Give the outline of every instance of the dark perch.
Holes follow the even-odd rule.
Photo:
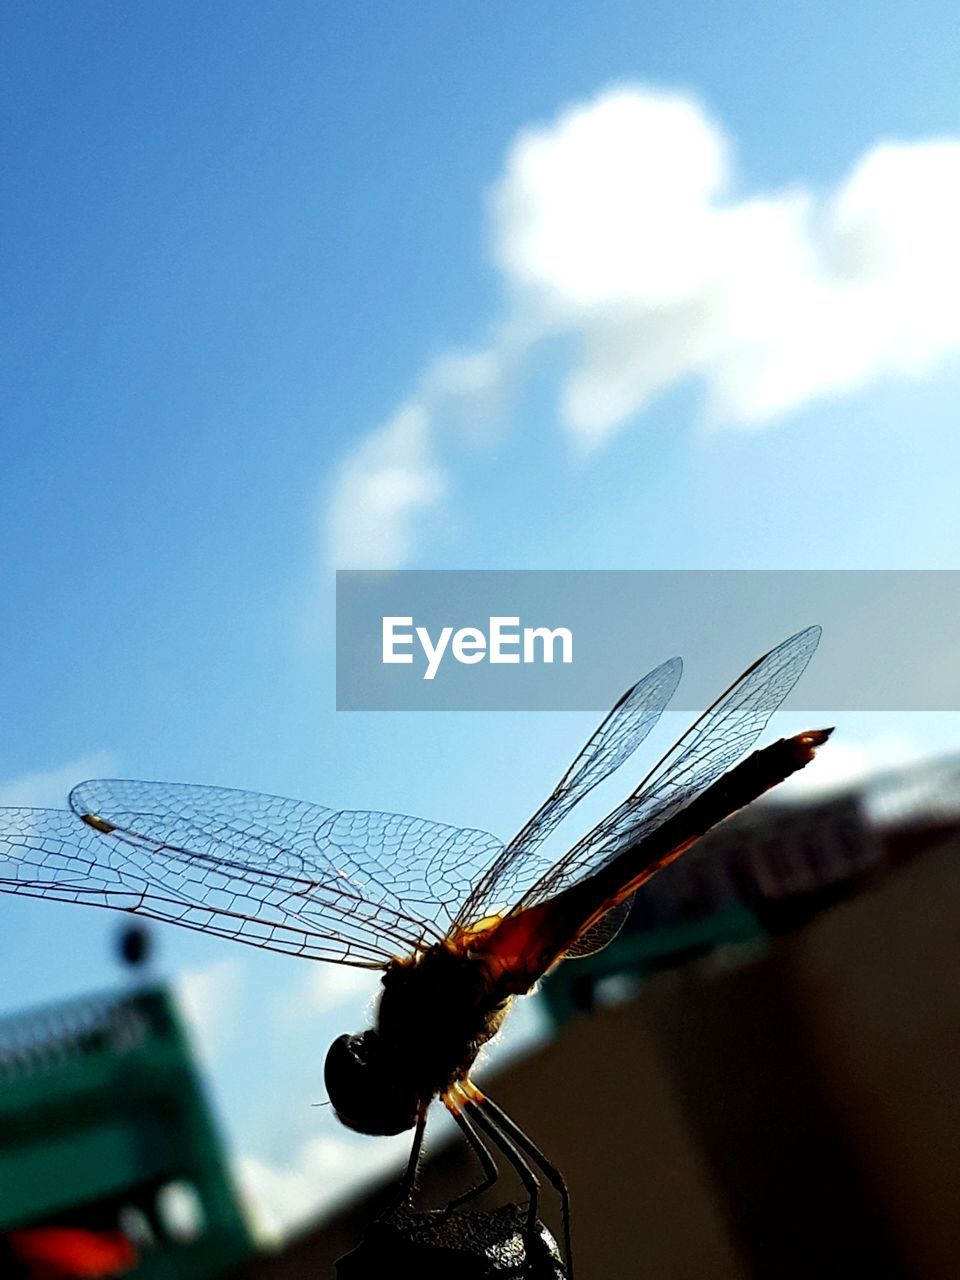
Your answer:
[[[371,1225],[359,1247],[337,1261],[337,1280],[381,1280],[398,1275],[414,1275],[420,1280],[499,1280],[566,1280],[567,1275],[554,1239],[540,1221],[535,1236],[529,1232],[527,1208],[508,1203],[489,1212],[436,1210],[414,1213],[402,1208]]]

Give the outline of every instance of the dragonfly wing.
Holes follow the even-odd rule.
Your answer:
[[[442,935],[453,904],[465,896],[477,872],[502,847],[491,835],[389,814],[344,814],[300,801],[225,789],[173,784],[104,781],[82,784],[71,793],[72,810],[0,809],[0,891],[130,911],[272,950],[369,967],[383,967],[393,959],[423,948]],[[446,900],[426,889],[438,867]]]
[[[607,947],[618,935],[626,922],[633,904],[633,899],[629,898],[608,912],[592,927],[580,936],[576,941],[563,955],[564,959],[584,958],[593,955]]]
[[[524,885],[528,885],[550,866],[551,859],[536,852],[560,822],[591,790],[620,767],[652,731],[676,689],[682,673],[681,658],[672,658],[649,673],[628,690],[612,709],[587,741],[547,799],[487,869],[462,907],[456,923],[465,927],[499,906],[510,906]]]
[[[689,803],[736,763],[751,748],[767,723],[795,685],[818,645],[822,629],[815,625],[792,636],[758,660],[729,687],[660,760],[629,797],[559,859],[527,891],[514,909],[520,910],[550,898],[563,889],[606,865],[627,847],[638,842]]]

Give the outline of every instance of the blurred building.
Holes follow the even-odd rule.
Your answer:
[[[250,1254],[250,1239],[225,1169],[220,1145],[174,1005],[162,987],[95,999],[74,1001],[0,1020],[0,1276],[58,1280],[62,1277],[128,1275],[149,1280],[211,1280],[232,1269]]]
[[[960,766],[957,760],[895,772],[862,788],[809,805],[757,804],[729,822],[643,890],[630,924],[605,952],[560,966],[543,987],[558,1030],[552,1041],[493,1077],[478,1069],[477,1080],[564,1171],[572,1194],[577,1275],[590,1280],[956,1280],[960,1252]],[[334,1259],[355,1245],[391,1189],[383,1186],[265,1259],[250,1273],[267,1280],[333,1275]],[[440,1204],[479,1178],[464,1143],[432,1153],[423,1172],[422,1202]],[[604,992],[628,981],[638,986],[631,999],[605,1005]],[[492,1201],[521,1196],[516,1181],[504,1173]],[[557,1229],[556,1202],[546,1193],[544,1217]]]

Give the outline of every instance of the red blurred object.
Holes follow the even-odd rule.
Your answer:
[[[16,1259],[24,1265],[31,1280],[90,1280],[123,1275],[138,1264],[138,1254],[131,1242],[119,1231],[94,1231],[70,1227],[40,1227],[10,1232],[7,1238]]]

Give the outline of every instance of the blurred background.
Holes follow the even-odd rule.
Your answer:
[[[2,14],[2,490],[0,494],[0,805],[58,806],[82,777],[127,776],[238,786],[342,807],[387,809],[510,835],[539,803],[598,718],[564,714],[337,715],[333,710],[333,568],[954,569],[958,537],[960,123],[954,13],[948,5],[672,4],[354,6],[181,4],[152,8],[92,2],[79,6],[9,3]],[[514,1014],[479,1077],[569,1174],[584,1274],[612,1275],[630,1237],[632,1276],[953,1275],[957,1167],[954,809],[960,716],[847,714],[809,774],[650,887],[618,949],[562,970]],[[350,1136],[321,1104],[326,1044],[369,1021],[376,980],[171,929],[155,931],[141,964],[124,963],[110,913],[0,898],[0,1226],[12,1268],[29,1275],[313,1273],[359,1236],[374,1190],[404,1163],[407,1141]],[[437,1122],[427,1192],[472,1176]],[[668,712],[648,746],[651,761],[687,724]],[[788,704],[769,737],[836,718],[791,715]],[[576,1109],[557,1094],[581,1070]]]

